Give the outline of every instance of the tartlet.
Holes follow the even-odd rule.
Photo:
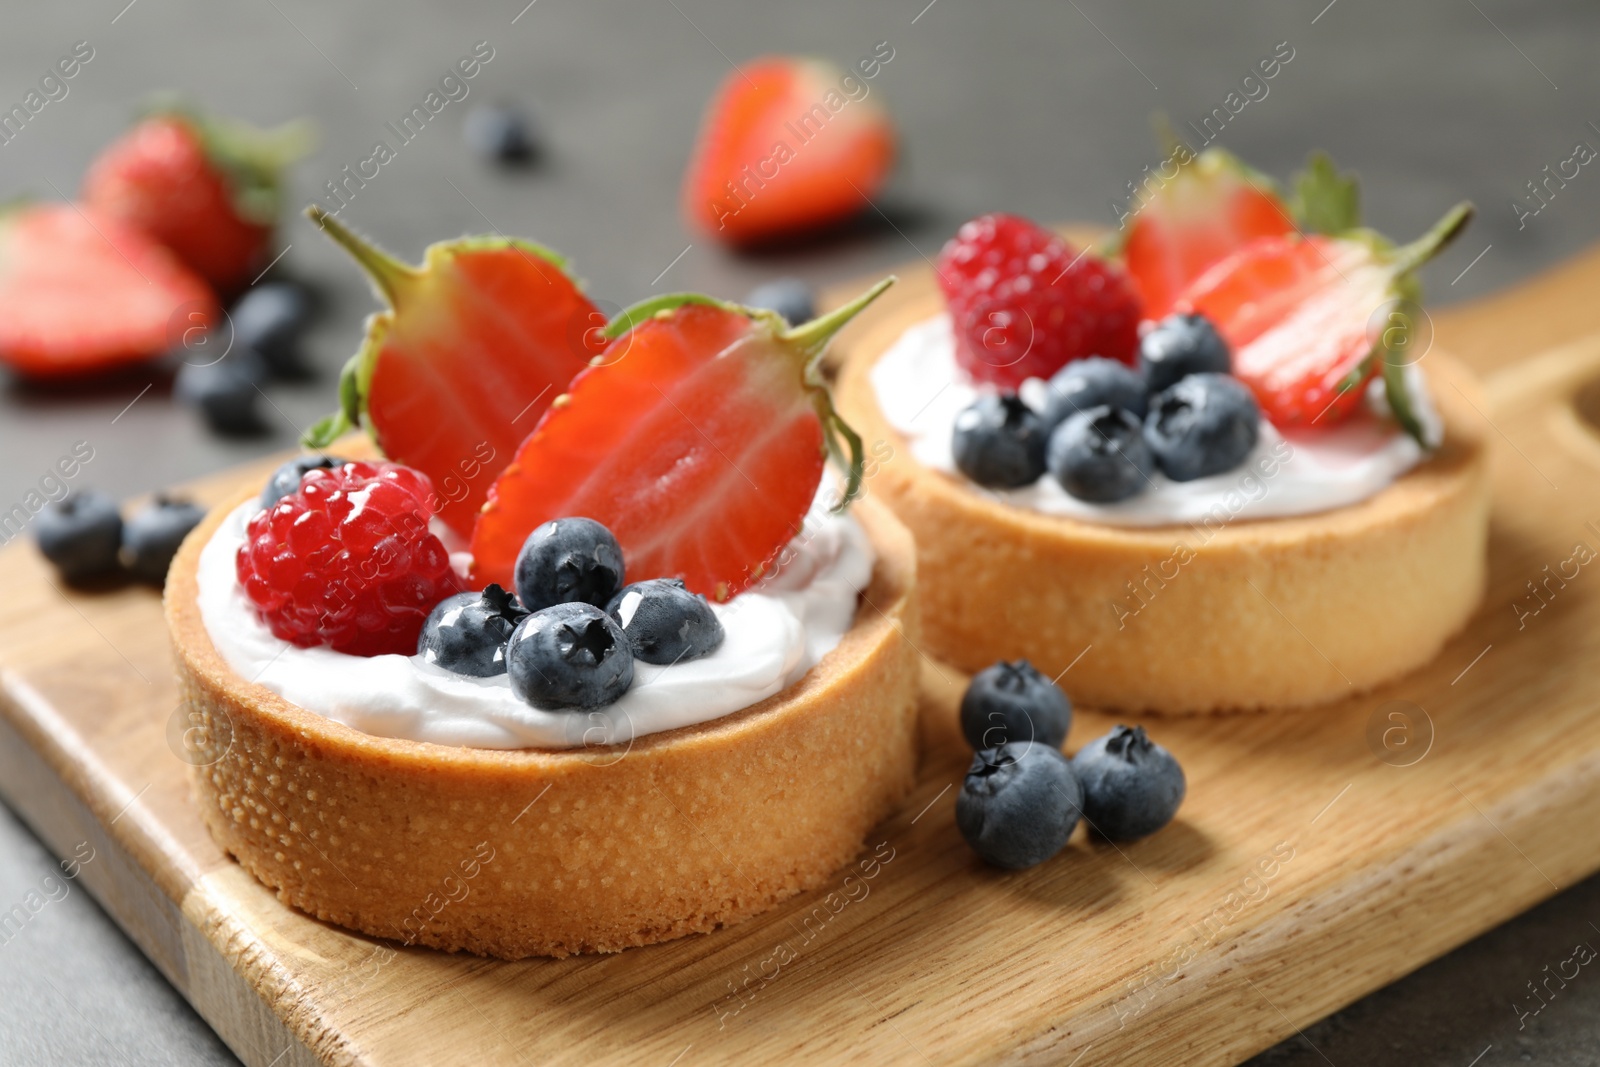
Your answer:
[[[876,548],[877,562],[852,629],[800,682],[742,711],[696,726],[640,737],[630,745],[563,751],[471,749],[371,736],[294,705],[231,670],[212,645],[197,604],[200,551],[228,513],[248,498],[244,493],[213,511],[184,543],[169,574],[164,607],[174,643],[182,702],[220,752],[192,775],[198,807],[216,841],[285,902],[320,919],[386,939],[507,958],[615,951],[730,925],[819,884],[858,852],[869,829],[895,807],[912,785],[916,747],[916,562],[910,534],[881,504],[863,500],[855,511]]]
[[[1444,427],[1443,445],[1410,471],[1364,502],[1312,515],[1233,522],[1202,537],[1187,525],[1140,527],[1099,525],[1008,506],[962,478],[922,466],[880,409],[869,372],[907,328],[943,310],[930,274],[907,270],[896,297],[871,324],[843,337],[836,351],[838,406],[880,458],[867,489],[907,525],[917,540],[924,651],[969,671],[1022,656],[1063,684],[1080,703],[1132,712],[1187,713],[1320,704],[1372,688],[1428,662],[1471,617],[1485,589],[1488,516],[1487,441],[1477,384],[1462,366],[1435,350],[1421,364]],[[1133,618],[1116,610],[1118,603],[1141,608]]]

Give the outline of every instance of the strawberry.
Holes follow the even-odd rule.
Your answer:
[[[169,110],[146,118],[102,151],[88,170],[81,193],[86,202],[161,241],[225,297],[243,289],[266,262],[279,204],[279,170],[305,150],[305,129],[293,124],[268,133],[241,123]]]
[[[472,535],[476,580],[507,584],[528,533],[549,519],[586,516],[610,528],[622,548],[628,579],[681,578],[690,590],[724,601],[755,582],[798,531],[819,486],[826,450],[849,472],[846,501],[859,489],[862,459],[861,440],[835,412],[819,371],[823,350],[836,332],[892,283],[892,277],[829,315],[791,329],[779,315],[684,293],[656,298],[623,312],[607,330],[614,338],[603,362],[584,370],[550,409],[495,484]]]
[[[1209,267],[1256,238],[1281,236],[1295,231],[1294,222],[1270,179],[1254,171],[1223,149],[1209,148],[1196,155],[1179,143],[1161,166],[1177,166],[1176,176],[1158,185],[1133,211],[1122,247],[1123,261],[1142,299],[1146,318],[1159,321],[1171,311],[1176,297]],[[1147,179],[1146,189],[1156,182]]]
[[[174,343],[173,329],[207,328],[220,317],[210,289],[168,250],[137,231],[91,209],[57,202],[18,207],[0,216],[0,359],[26,376],[59,377],[97,371],[161,355]]]
[[[1384,343],[1370,325],[1374,313],[1391,299],[1417,299],[1415,270],[1443,249],[1471,219],[1472,205],[1458,204],[1422,238],[1399,248],[1371,231],[1356,230],[1341,238],[1321,235],[1261,237],[1210,268],[1177,298],[1176,309],[1203,313],[1216,325],[1233,350],[1233,373],[1251,388],[1268,419],[1280,426],[1326,425],[1342,420],[1359,406],[1368,381],[1382,366],[1390,407],[1406,430],[1421,440],[1422,432],[1411,412],[1399,362],[1383,358]]]
[[[368,318],[366,340],[345,367],[340,384],[340,410],[311,428],[305,443],[321,449],[355,425],[365,427],[387,456],[427,474],[441,497],[435,511],[448,526],[466,537],[493,481],[546,408],[580,369],[605,346],[599,328],[606,320],[565,271],[565,260],[549,250],[528,241],[490,236],[472,237],[430,245],[421,268],[402,263],[359,237],[321,209],[313,206],[306,214],[363,267],[389,308]]]
[[[746,64],[726,79],[710,104],[685,177],[683,202],[686,219],[713,238],[732,245],[751,245],[837,223],[860,212],[879,191],[892,167],[896,138],[884,107],[872,96],[846,96],[845,88],[865,85],[826,61],[768,56]]]
[[[957,363],[974,379],[1013,389],[1028,377],[1048,378],[1071,360],[1096,355],[1131,363],[1138,348],[1139,299],[1120,268],[1089,253],[1077,253],[1061,237],[1025,219],[1005,214],[988,214],[966,222],[940,252],[935,269],[954,327]]]

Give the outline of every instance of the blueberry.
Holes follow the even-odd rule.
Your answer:
[[[1072,718],[1071,702],[1063,691],[1024,660],[1012,662],[1001,661],[975,674],[965,692],[960,705],[960,722],[967,741],[976,750],[995,748],[1007,742],[1025,743],[1034,742],[1059,749],[1067,736]]]
[[[562,603],[531,614],[518,623],[510,637],[505,654],[511,688],[518,697],[533,706],[546,709],[599,707],[616,701],[626,692],[633,680],[633,652],[624,631],[600,608],[584,603]]]
[[[516,593],[526,609],[536,612],[555,605],[579,602],[601,607],[606,605],[623,584],[624,565],[620,546],[607,528],[595,520],[578,516],[545,522],[531,533],[520,550],[515,569]]]
[[[1229,373],[1231,369],[1230,351],[1227,344],[1210,321],[1201,314],[1173,314],[1155,324],[1140,340],[1140,362],[1150,393],[1161,392],[1185,376],[1197,373]]]
[[[303,286],[292,282],[276,281],[257,285],[248,290],[229,311],[234,333],[234,342],[260,354],[273,374],[291,378],[304,376],[305,370],[299,348],[300,337],[312,316],[313,304],[310,294]]]
[[[123,560],[128,571],[136,578],[159,585],[164,583],[171,562],[183,540],[204,518],[205,510],[187,499],[157,495],[152,501],[136,512],[123,524],[121,541]]]
[[[1100,406],[1126,409],[1143,418],[1146,410],[1146,385],[1140,373],[1120,362],[1102,357],[1090,357],[1069,362],[1049,380],[1044,417],[1049,426],[1054,427],[1077,412]]]
[[[1112,841],[1128,841],[1149,835],[1171,821],[1185,796],[1186,784],[1182,769],[1168,751],[1150,741],[1142,727],[1118,726],[1106,735],[1087,744],[1071,762],[1083,789],[1083,813],[1094,832]]]
[[[298,491],[303,476],[311,470],[336,468],[349,461],[322,453],[297,457],[283,464],[272,473],[260,496],[260,505],[263,509],[270,508],[285,496]]]
[[[777,311],[793,327],[809,321],[816,316],[814,295],[810,286],[801,279],[794,277],[783,277],[758,286],[747,295],[744,302],[747,307]]]
[[[1068,759],[1056,748],[1013,741],[998,748],[978,752],[970,766],[956,801],[956,823],[965,840],[983,860],[997,867],[1020,870],[1050,859],[1065,846],[1080,818],[1084,794]]]
[[[1052,474],[1068,493],[1078,499],[1096,503],[1115,502],[1135,495],[1147,486],[1155,465],[1145,440],[1139,418],[1127,410],[1101,406],[1072,415],[1051,433],[1048,449],[1048,465]]]
[[[1049,432],[1045,421],[1014,394],[985,394],[957,415],[953,425],[952,453],[958,470],[978,485],[994,488],[1014,488],[1032,484],[1045,472],[1045,453]]]
[[[57,569],[65,580],[72,582],[113,572],[118,568],[123,524],[116,502],[106,493],[87,489],[70,495],[58,502],[46,505],[37,515],[34,525],[35,539],[41,552]]]
[[[529,120],[519,108],[506,103],[480,104],[470,110],[465,120],[463,133],[466,144],[477,155],[489,161],[503,163],[525,163],[534,159],[539,151]]]
[[[1153,398],[1150,411],[1145,420],[1143,436],[1161,471],[1175,481],[1187,481],[1224,472],[1239,466],[1254,448],[1259,436],[1260,411],[1250,390],[1236,379],[1224,374],[1198,373],[1183,378]]]
[[[174,395],[181,402],[198,410],[212,431],[224,436],[248,436],[262,433],[266,428],[259,404],[261,394],[257,384],[266,377],[265,364],[261,357],[247,348],[236,344],[225,357],[210,363],[184,362],[179,366],[174,385]]]
[[[528,614],[512,595],[497,584],[489,584],[482,593],[464,592],[448,598],[436,606],[428,617],[419,636],[418,653],[426,662],[453,673],[475,677],[489,677],[507,673],[506,645],[517,624]]]
[[[606,611],[620,626],[631,642],[635,657],[647,663],[661,665],[704,657],[720,646],[725,636],[723,628],[704,596],[689,592],[681,579],[653,579],[627,585],[608,602]]]

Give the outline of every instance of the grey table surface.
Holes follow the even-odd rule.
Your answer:
[[[0,153],[0,195],[71,196],[87,163],[150,91],[175,87],[219,110],[265,123],[308,114],[320,125],[319,149],[294,170],[291,202],[312,200],[481,40],[495,51],[464,102],[452,103],[362,189],[343,217],[411,259],[430,241],[488,229],[534,237],[571,255],[594,294],[619,305],[670,288],[737,296],[764,278],[795,273],[819,284],[931,255],[961,220],[988,209],[1113,223],[1113,204],[1159,155],[1147,123],[1160,110],[1181,126],[1221,105],[1258,60],[1286,42],[1294,57],[1227,125],[1217,142],[1281,176],[1318,145],[1361,173],[1369,220],[1400,238],[1420,233],[1448,204],[1468,196],[1482,209],[1470,233],[1424,274],[1433,298],[1447,303],[1494,291],[1575,253],[1600,237],[1600,179],[1582,170],[1533,218],[1511,206],[1582,142],[1600,146],[1600,7],[1578,0],[1515,4],[1509,0],[1259,0],[1255,2],[995,4],[958,0],[748,5],[725,0],[371,2],[98,0],[0,6],[0,100],[9,108],[76,42],[89,41],[94,59]],[[891,108],[903,137],[902,167],[864,226],[826,245],[738,258],[688,232],[678,214],[679,180],[706,97],[735,64],[768,51],[820,54],[848,64],[886,40],[894,55],[871,87]],[[1600,1064],[1600,981],[1573,980],[1536,1015],[1519,1016],[1532,981],[1598,934],[1600,879],[1592,879],[1252,1059],[1254,1065]],[[0,503],[10,506],[78,439],[97,448],[85,482],[133,496],[282,447],[330,406],[332,380],[373,304],[364,284],[335,249],[297,215],[285,225],[280,266],[326,294],[327,309],[308,342],[321,379],[268,390],[279,417],[266,437],[220,442],[171,402],[169,382],[137,377],[82,392],[0,387]],[[231,1054],[85,894],[74,889],[0,949],[0,1062],[7,1064],[192,1064],[232,1062]],[[461,121],[469,106],[496,97],[521,102],[537,113],[548,153],[542,165],[517,174],[486,169],[461,149]],[[53,870],[53,860],[21,824],[0,808],[0,902],[18,899]]]

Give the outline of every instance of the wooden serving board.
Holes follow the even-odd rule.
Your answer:
[[[1598,328],[1591,305],[1559,297],[1600,281],[1600,256],[1589,256],[1514,297],[1437,319],[1440,341],[1492,376],[1496,493],[1489,592],[1478,618],[1431,666],[1379,692],[1319,711],[1153,722],[1152,731],[1186,766],[1190,794],[1177,823],[1144,842],[1116,847],[1076,837],[1062,856],[1032,871],[1002,874],[977,863],[952,826],[953,793],[969,758],[952,718],[961,679],[927,664],[923,768],[913,797],[869,839],[873,877],[834,884],[730,930],[612,956],[508,963],[385,945],[290,911],[218,851],[192,809],[159,598],[141,587],[85,594],[59,588],[26,543],[0,553],[0,793],[63,858],[94,849],[79,878],[247,1064],[638,1063],[652,1066],[763,1062],[1150,1064],[1231,1064],[1488,929],[1600,867],[1590,828],[1600,816],[1600,562],[1576,562],[1600,547],[1600,385],[1600,334],[1510,367],[1524,309],[1540,309],[1541,339],[1557,344]],[[206,500],[265,477],[267,462],[198,485]],[[1080,711],[1070,749],[1109,728],[1111,719]],[[1478,345],[1458,321],[1500,339]]]

